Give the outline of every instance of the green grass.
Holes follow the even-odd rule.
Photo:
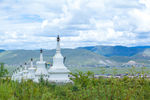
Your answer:
[[[39,83],[35,83],[30,80],[26,81],[23,81],[20,83],[12,81],[8,78],[4,79],[0,79],[0,100],[150,100],[150,80],[145,78],[131,78],[125,77],[121,79],[113,78],[103,78],[101,77],[97,79],[93,77],[93,73],[89,72],[85,73],[79,72],[80,73],[76,73],[72,74],[75,78],[71,80],[75,83],[74,84],[70,83],[66,84],[60,84],[50,83],[46,81],[42,81]]]

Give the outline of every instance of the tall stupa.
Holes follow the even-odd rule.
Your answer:
[[[60,44],[60,38],[58,34],[57,38],[57,42],[56,53],[53,58],[53,66],[49,68],[48,73],[49,71],[49,81],[54,82],[64,82],[62,83],[66,82],[70,82],[69,76],[69,72],[70,72],[64,64],[63,62],[64,58],[61,53]]]

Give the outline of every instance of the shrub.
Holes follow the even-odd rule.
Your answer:
[[[94,78],[94,74],[90,72],[84,73],[80,72],[78,73],[72,74],[73,78],[70,79],[75,83],[71,84],[72,83],[64,84],[60,84],[50,83],[46,81],[41,81],[41,83],[35,83],[31,80],[26,81],[22,81],[21,83],[9,80],[10,79],[0,79],[0,100],[150,100],[150,80],[146,78],[139,77],[128,78],[130,77],[126,76],[122,78],[102,78],[104,77],[98,78],[99,79]]]
[[[8,74],[7,68],[6,70],[4,67],[4,63],[0,63],[0,77],[2,77]]]

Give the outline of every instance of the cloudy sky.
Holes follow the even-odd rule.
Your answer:
[[[61,38],[61,46],[65,48],[73,48],[81,46],[102,45],[114,45],[133,46],[150,45],[150,0],[0,0],[0,49],[38,49],[40,48],[51,49],[55,48],[57,34],[60,34]]]

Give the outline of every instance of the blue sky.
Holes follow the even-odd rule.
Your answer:
[[[47,49],[51,49],[55,48],[56,40],[55,35],[60,34],[61,36],[61,46],[65,48],[73,48],[81,46],[102,45],[121,45],[126,46],[149,45],[150,41],[150,0],[0,0],[0,49],[37,49],[42,48]]]

